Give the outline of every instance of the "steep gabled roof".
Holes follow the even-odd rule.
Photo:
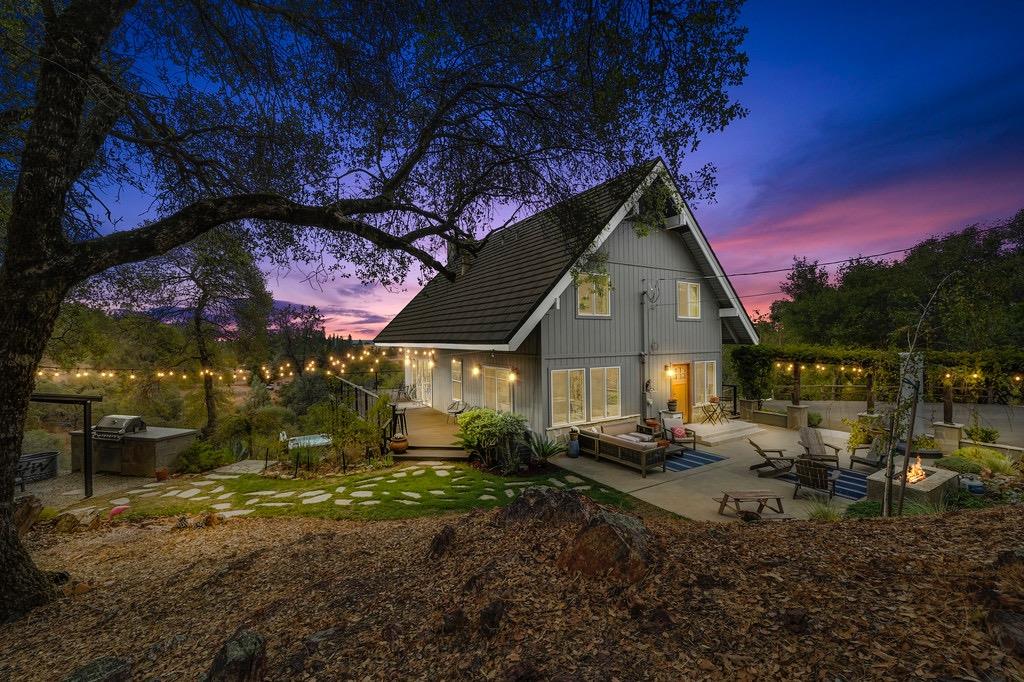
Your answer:
[[[545,297],[593,242],[657,165],[659,161],[650,161],[633,168],[620,175],[488,236],[468,271],[452,281],[441,275],[436,275],[376,337],[375,343],[408,344],[431,344],[440,348],[450,344],[494,347],[507,345]]]
[[[394,346],[422,346],[492,350],[516,350],[571,280],[570,269],[590,248],[598,248],[636,204],[644,189],[661,174],[674,187],[676,203],[682,207],[682,219],[668,227],[683,237],[707,277],[720,304],[725,341],[758,343],[756,332],[717,259],[660,160],[650,160],[611,179],[487,237],[468,271],[452,280],[437,274],[376,337],[375,344]]]

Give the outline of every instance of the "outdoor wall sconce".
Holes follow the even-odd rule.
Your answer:
[[[674,378],[675,374],[675,372],[674,368],[670,365],[666,365],[665,368],[665,375],[670,379]]]
[[[509,372],[508,379],[510,383],[515,383],[517,379],[517,375],[515,370],[514,369]]]
[[[474,365],[472,368],[472,374],[474,377],[479,376],[480,372],[480,368],[479,365]]]

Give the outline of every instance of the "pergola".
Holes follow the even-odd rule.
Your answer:
[[[83,429],[84,433],[83,444],[83,460],[82,464],[84,480],[85,498],[93,496],[93,456],[91,432],[92,412],[92,402],[102,402],[102,396],[94,395],[33,393],[29,399],[33,402],[56,404],[64,404],[81,405],[83,409]]]

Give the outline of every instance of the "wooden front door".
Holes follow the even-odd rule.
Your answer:
[[[690,364],[675,364],[673,367],[673,375],[670,384],[670,398],[677,400],[677,409],[683,416],[685,422],[689,423],[691,420],[690,377]]]

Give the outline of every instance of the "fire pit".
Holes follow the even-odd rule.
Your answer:
[[[959,474],[952,471],[922,465],[919,455],[908,469],[905,500],[923,503],[940,503],[947,494],[956,491],[959,485]],[[882,500],[884,492],[885,470],[882,469],[867,477],[867,498],[873,500]],[[901,463],[897,462],[897,467],[894,482],[894,490],[899,488],[901,475]]]

